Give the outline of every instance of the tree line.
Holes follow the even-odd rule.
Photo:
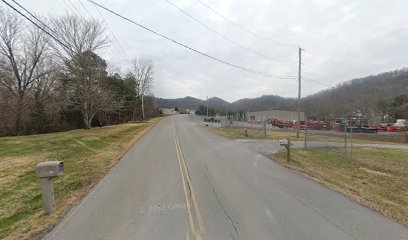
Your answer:
[[[213,117],[217,115],[217,112],[212,108],[207,108],[206,106],[202,105],[201,104],[195,112],[195,114],[202,116],[208,116]]]
[[[135,58],[132,63],[132,67],[124,74],[109,70],[107,62],[98,53],[102,50],[108,48],[110,43],[104,24],[99,20],[82,18],[75,15],[69,15],[41,20],[47,23],[48,31],[53,37],[11,12],[0,7],[0,135],[17,135],[43,133],[119,123],[142,120],[158,115],[159,111],[155,106],[155,99],[151,92],[154,74],[154,66],[152,60],[141,58]]]
[[[309,118],[323,119],[333,116],[363,116],[370,120],[377,122],[393,122],[397,119],[408,119],[408,109],[407,105],[408,93],[408,69],[404,68],[399,70],[387,72],[380,74],[352,80],[339,85],[335,88],[330,89],[305,97],[302,101],[302,108],[306,113]]]

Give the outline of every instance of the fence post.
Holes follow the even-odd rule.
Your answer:
[[[353,128],[351,125],[350,138],[350,162],[352,162],[353,158],[353,152],[352,154],[353,148],[353,140],[352,138]]]
[[[344,121],[344,143],[345,153],[347,156],[347,124],[345,119]]]
[[[291,147],[290,139],[288,139],[287,152],[287,162],[290,162],[290,145]]]
[[[305,135],[304,133],[304,149],[308,148],[307,147],[307,120],[305,117],[304,131]]]
[[[264,133],[264,137],[266,137],[267,133],[266,132],[267,128],[266,130],[266,120],[264,120],[263,127]]]

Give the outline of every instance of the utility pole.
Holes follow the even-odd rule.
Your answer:
[[[208,95],[207,97],[207,102],[206,100],[207,106],[207,114],[206,114],[208,118]]]
[[[303,49],[299,46],[299,58],[298,75],[298,93],[297,110],[297,117],[298,115],[297,127],[296,125],[297,129],[296,134],[297,138],[299,138],[300,130],[300,107],[301,89],[301,63],[302,65],[301,58],[301,53]]]
[[[145,118],[144,103],[144,95],[143,93],[141,97],[142,111],[142,119],[144,122]]]

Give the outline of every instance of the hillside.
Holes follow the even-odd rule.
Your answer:
[[[266,95],[256,98],[247,98],[238,100],[232,103],[230,103],[218,97],[208,98],[208,106],[217,110],[218,111],[257,111],[277,109],[294,109],[296,103],[295,99],[284,98],[274,95]],[[188,96],[187,97],[174,99],[169,99],[157,98],[156,103],[158,107],[171,108],[179,107],[183,108],[192,109],[197,109],[201,105],[206,105],[207,101]]]
[[[398,70],[348,81],[333,88],[329,89],[307,96],[302,99],[302,110],[306,112],[308,116],[313,116],[320,117],[332,115],[340,115],[361,114],[370,117],[376,117],[381,116],[390,110],[393,99],[397,96],[404,95],[408,95],[408,68]],[[296,110],[296,99],[290,98],[285,98],[274,95],[265,95],[257,98],[244,98],[231,103],[219,98],[215,97],[208,100],[209,107],[216,109],[218,111],[228,110],[229,111],[259,111],[276,109],[287,110]],[[206,105],[206,101],[191,97],[174,99],[165,99],[157,98],[157,105],[160,107],[179,107],[195,109],[200,105]]]
[[[170,99],[156,98],[156,103],[158,107],[165,108],[173,108],[177,107],[191,109],[197,109],[200,105],[205,104],[205,101],[189,96],[186,96],[188,97],[174,99]]]
[[[201,105],[206,105],[207,101],[205,100],[198,99],[190,96],[186,96],[188,97],[174,99],[170,99],[156,98],[156,103],[158,107],[169,108],[175,108],[175,107],[191,109],[196,109]],[[209,107],[218,109],[221,108],[229,108],[231,104],[228,102],[218,97],[208,98],[208,102]]]
[[[408,95],[408,69],[404,68],[404,69],[388,72],[373,76],[369,76],[362,78],[351,80],[331,89],[322,91],[306,97],[302,100],[303,109],[311,116],[347,115],[360,113],[365,116],[372,117],[381,115],[387,113],[390,109],[392,102],[396,96],[404,95]]]
[[[290,110],[295,109],[296,105],[296,100],[291,98],[284,98],[279,96],[273,95],[266,95],[256,98],[247,98],[241,99],[236,101],[231,104],[231,108],[235,111],[254,111],[275,110]]]

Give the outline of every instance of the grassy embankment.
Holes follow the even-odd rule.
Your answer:
[[[132,124],[125,124],[87,130],[77,130],[65,132],[29,136],[7,137],[0,138],[0,239],[33,239],[43,232],[49,229],[105,175],[109,170],[132,145],[160,119],[154,119],[146,123]],[[64,161],[65,169],[65,174],[54,180],[54,187],[57,209],[53,214],[43,215],[41,195],[38,179],[35,174],[35,164],[47,160],[57,160]]]
[[[286,151],[281,151],[275,155],[271,155],[270,158],[289,168],[296,170],[329,187],[348,196],[354,200],[375,210],[385,215],[394,218],[408,227],[408,150],[387,149],[379,148],[357,148],[353,149],[353,157],[351,161],[337,150],[324,148],[318,148],[314,149],[293,149],[291,153],[291,162],[286,162]]]
[[[356,201],[373,209],[387,216],[391,217],[408,226],[408,150],[404,150],[377,148],[354,148],[352,160],[350,162],[350,155],[346,156],[343,149],[337,148],[311,148],[306,150],[302,149],[292,149],[290,162],[286,162],[286,150],[281,151],[268,157],[325,185],[351,198]],[[219,135],[230,138],[245,138],[243,128],[210,128],[211,131]],[[275,139],[290,138],[295,141],[295,133],[280,131],[269,131],[267,139]],[[264,134],[260,129],[248,129],[248,138],[257,139],[265,139]],[[318,135],[320,136],[313,136],[308,140],[331,141],[339,141],[338,137]],[[377,141],[361,140],[361,143],[382,143]]]

